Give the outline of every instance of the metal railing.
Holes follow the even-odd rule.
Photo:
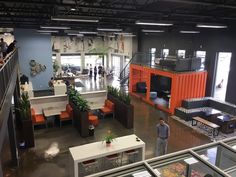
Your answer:
[[[129,75],[129,67],[131,63],[141,65],[149,66],[151,67],[153,62],[152,61],[152,55],[154,54],[142,52],[138,52],[134,54],[134,55],[121,71],[120,74],[120,82],[121,84],[125,82],[128,79]]]
[[[0,69],[0,109],[2,106],[2,104],[4,100],[6,92],[9,86],[12,74],[12,73],[14,69],[17,65],[16,65],[18,61],[18,54],[17,50],[14,50],[14,51],[8,54],[4,59],[5,63],[4,64]]]

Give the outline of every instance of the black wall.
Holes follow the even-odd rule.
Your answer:
[[[194,51],[201,50],[206,51],[206,69],[208,72],[207,87],[206,92],[206,96],[212,96],[213,94],[214,83],[216,64],[216,52],[232,52],[231,69],[229,75],[229,79],[226,96],[226,101],[236,104],[236,83],[234,79],[236,73],[235,68],[236,70],[236,35],[232,32],[225,30],[209,29],[199,34],[182,34],[175,32],[168,32],[151,35],[145,35],[144,33],[140,33],[140,35],[138,43],[138,47],[139,51],[145,52],[149,52],[149,48],[157,48],[158,53],[162,49],[167,47],[170,51],[170,55],[176,55],[176,51],[179,49],[183,49],[186,50],[186,55],[193,55]]]

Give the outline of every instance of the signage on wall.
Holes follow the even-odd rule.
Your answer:
[[[41,65],[43,64],[38,63],[34,60],[30,60],[30,62],[29,63],[31,72],[30,72],[33,77],[39,74],[40,73],[45,71],[46,69],[46,65]]]

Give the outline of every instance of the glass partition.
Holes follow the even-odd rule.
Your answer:
[[[150,170],[146,167],[144,163],[141,164],[124,168],[121,168],[110,172],[106,172],[95,175],[90,175],[93,176],[112,177],[155,177],[156,175]]]
[[[175,156],[161,160],[156,160],[150,161],[148,162],[155,171],[161,175],[158,176],[163,177],[203,177],[208,174],[208,175],[212,175],[215,177],[219,177],[223,176],[217,173],[203,162],[198,160],[198,159],[189,153],[186,153],[181,155]]]
[[[213,146],[205,148],[198,150],[195,151],[200,155],[204,156],[207,161],[223,170],[225,170],[234,166],[236,166],[236,156],[234,152],[228,149],[221,145],[215,145],[217,146]]]

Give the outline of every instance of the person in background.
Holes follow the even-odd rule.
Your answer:
[[[92,78],[92,73],[93,71],[92,64],[90,64],[89,71],[89,77]]]
[[[100,78],[102,73],[102,68],[103,68],[100,64],[98,67],[98,74]]]
[[[16,45],[17,41],[15,39],[8,47],[6,52],[7,54],[13,51],[16,47]]]
[[[1,38],[0,43],[0,56],[1,54],[3,58],[6,56],[7,52],[8,45],[7,44],[4,40],[5,39]]]
[[[94,80],[96,80],[97,72],[97,67],[95,65],[94,70]]]
[[[21,84],[25,84],[25,83],[29,84],[29,78],[25,75],[21,73],[20,74],[20,82]]]
[[[101,74],[102,78],[104,78],[105,74],[105,69],[106,68],[102,67]]]
[[[170,135],[170,130],[169,125],[167,125],[162,117],[160,118],[160,122],[161,123],[157,124],[156,128],[157,132],[157,138],[156,151],[156,155],[158,156],[165,155],[167,153],[167,149],[168,139]]]
[[[54,78],[52,76],[48,83],[49,88],[53,89],[54,87]]]

